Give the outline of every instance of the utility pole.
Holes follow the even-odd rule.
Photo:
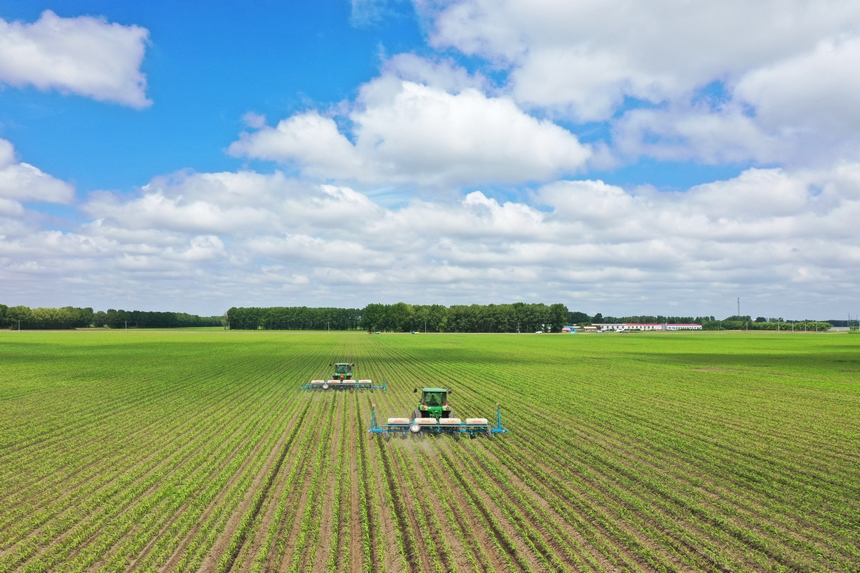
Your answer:
[[[17,320],[18,324],[18,329],[19,333],[21,331],[20,322],[21,322],[20,319]]]

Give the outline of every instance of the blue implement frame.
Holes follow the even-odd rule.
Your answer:
[[[371,415],[371,425],[368,431],[371,435],[379,435],[388,440],[392,434],[406,438],[410,433],[417,436],[430,435],[449,434],[457,438],[467,434],[470,438],[482,435],[490,437],[496,434],[508,433],[508,429],[504,428],[502,424],[500,405],[497,409],[497,418],[496,425],[486,424],[468,424],[464,421],[459,424],[422,424],[416,419],[408,423],[388,424],[378,424],[375,413],[375,405],[373,405]]]
[[[372,391],[377,390],[387,391],[387,381],[383,378],[383,385],[374,385],[372,383],[359,383],[359,380],[345,382],[337,380],[331,380],[325,381],[321,384],[308,384],[301,386],[300,390],[311,391],[344,390],[368,390]]]

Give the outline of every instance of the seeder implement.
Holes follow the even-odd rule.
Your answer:
[[[335,367],[334,372],[329,380],[313,380],[308,384],[301,387],[302,390],[314,390],[318,391],[337,390],[381,390],[386,391],[386,382],[383,378],[383,385],[373,385],[372,381],[368,379],[357,380],[353,378],[353,371],[354,363],[337,363],[329,365]]]
[[[302,390],[315,390],[319,391],[334,390],[378,390],[387,391],[387,381],[383,379],[383,385],[374,385],[371,380],[343,380],[333,379],[331,380],[313,380],[308,384],[301,387]]]
[[[399,418],[388,418],[386,424],[379,424],[376,419],[374,403],[372,410],[371,426],[368,433],[380,435],[387,440],[393,435],[399,435],[404,439],[409,435],[420,437],[431,435],[449,434],[456,438],[468,435],[471,439],[483,435],[491,438],[494,434],[509,432],[502,425],[500,405],[497,405],[497,418],[496,425],[492,426],[486,418],[467,418],[463,420],[451,417],[438,419],[431,417]]]

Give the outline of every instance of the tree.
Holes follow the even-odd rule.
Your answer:
[[[16,306],[14,307],[9,307],[6,312],[7,322],[10,328],[15,329],[19,327],[26,328],[30,328],[29,322],[32,314],[31,309],[26,306]]]
[[[562,328],[566,325],[567,317],[569,313],[567,308],[564,304],[558,303],[550,305],[549,312],[550,316],[549,319],[551,324],[552,332],[561,332]]]
[[[590,323],[591,319],[590,316],[582,312],[577,311],[573,311],[568,313],[568,317],[567,321],[569,324]]]

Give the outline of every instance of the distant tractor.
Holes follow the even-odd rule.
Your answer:
[[[377,389],[386,390],[386,386],[384,378],[382,385],[373,385],[372,381],[368,379],[361,379],[357,380],[353,379],[353,373],[354,363],[336,363],[328,365],[335,368],[330,380],[313,380],[308,384],[301,387],[302,390],[370,390],[372,391]]]
[[[404,438],[411,433],[413,436],[420,437],[427,435],[449,434],[457,438],[467,434],[471,439],[481,434],[491,437],[495,434],[509,432],[502,426],[500,405],[497,404],[497,423],[493,427],[486,418],[467,418],[463,420],[453,417],[453,412],[448,402],[448,396],[453,392],[446,388],[422,388],[420,401],[411,418],[388,418],[386,424],[380,425],[376,422],[375,403],[372,407],[370,433],[380,435],[387,440],[395,433]],[[417,387],[414,392],[418,392]]]

